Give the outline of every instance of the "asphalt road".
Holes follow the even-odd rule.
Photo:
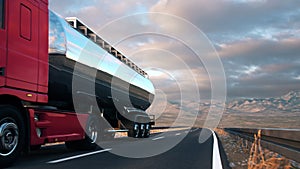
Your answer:
[[[21,169],[76,169],[138,169],[167,169],[183,169],[187,168],[192,169],[217,169],[221,168],[225,169],[229,168],[227,160],[220,141],[214,142],[215,138],[209,129],[192,129],[191,131],[185,130],[169,132],[153,135],[149,138],[145,139],[119,138],[112,142],[104,142],[100,145],[103,147],[95,151],[71,151],[66,149],[64,145],[60,145],[44,147],[40,150],[32,152],[28,155],[24,155],[10,168]],[[198,138],[201,132],[205,137]]]

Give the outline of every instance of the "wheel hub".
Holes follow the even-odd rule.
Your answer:
[[[0,155],[3,156],[7,156],[11,154],[15,149],[17,147],[18,143],[19,134],[17,125],[13,123],[2,123],[0,127]]]
[[[96,143],[97,142],[98,134],[98,130],[96,125],[94,121],[93,121],[88,128],[88,135],[90,138],[92,143]]]

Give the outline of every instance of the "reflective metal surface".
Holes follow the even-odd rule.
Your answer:
[[[6,123],[1,124],[0,129],[0,156],[8,156],[13,153],[18,145],[19,134],[19,130],[16,124],[11,122],[11,123],[6,122]],[[4,119],[1,121],[9,120],[13,121],[14,120],[8,119]]]
[[[144,77],[128,66],[116,58],[100,47],[92,41],[87,38],[73,28],[62,18],[50,10],[49,19],[50,20],[49,27],[49,54],[64,54],[67,58],[107,73],[122,80],[140,88],[145,90],[150,93],[154,94],[154,89],[153,85],[150,80]]]
[[[65,54],[66,52],[66,40],[63,26],[59,17],[51,11],[49,13],[49,47],[48,52],[51,54]]]

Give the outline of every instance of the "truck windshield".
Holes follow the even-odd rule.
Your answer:
[[[0,0],[0,28],[3,29],[4,27],[4,0]]]

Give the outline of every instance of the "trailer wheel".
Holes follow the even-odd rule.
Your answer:
[[[146,129],[146,125],[142,123],[141,123],[139,127],[140,127],[139,139],[140,138],[145,138]]]
[[[97,144],[99,140],[100,132],[101,129],[100,124],[99,118],[97,115],[91,114],[93,115],[90,115],[88,120],[85,132],[86,132],[86,136],[84,140],[73,141],[69,141],[65,143],[66,147],[70,149],[79,150],[93,150],[97,148],[98,147]]]
[[[151,127],[150,123],[146,123],[148,124],[145,124],[145,131],[144,138],[146,138],[150,137],[150,127]]]
[[[20,113],[18,109],[9,105],[0,105],[0,166],[6,166],[4,167],[11,165],[19,156],[23,146],[24,146],[25,140],[25,126]]]
[[[141,133],[140,128],[140,124],[135,122],[134,122],[131,128],[129,129],[128,134],[129,137],[138,138],[140,137],[140,131]]]
[[[140,124],[140,133],[139,137],[142,138],[148,138],[150,135],[150,124],[148,123],[142,123],[144,124]]]

